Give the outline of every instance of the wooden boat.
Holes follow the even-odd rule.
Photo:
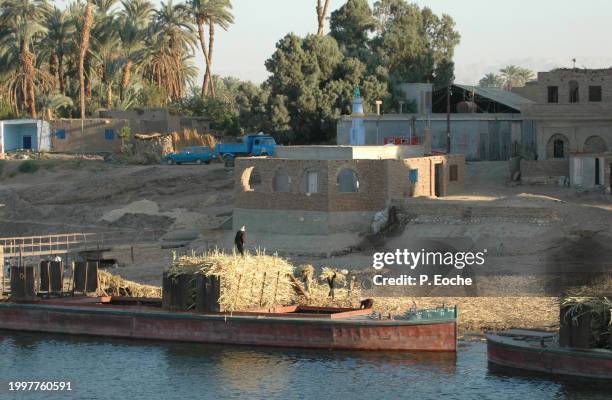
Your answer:
[[[487,349],[489,362],[495,365],[529,371],[574,377],[612,380],[612,351],[604,349],[580,349],[560,347],[556,335],[552,333],[526,330],[511,330],[504,332],[487,334]]]
[[[371,317],[371,310],[293,306],[243,312],[209,314],[169,311],[161,308],[161,299],[91,298],[90,297],[47,299],[30,302],[0,302],[0,329],[123,338],[210,343],[324,349],[385,351],[390,350],[456,352],[457,342],[456,308],[449,308],[435,311],[422,311],[411,319],[377,319]]]

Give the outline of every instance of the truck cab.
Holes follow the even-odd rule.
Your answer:
[[[276,145],[275,139],[273,137],[265,135],[250,135],[245,138],[248,147],[252,156],[269,156],[274,155],[274,152]]]

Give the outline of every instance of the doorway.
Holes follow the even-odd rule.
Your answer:
[[[600,164],[600,160],[599,158],[595,158],[595,186],[597,186],[601,184]]]
[[[31,150],[32,148],[32,136],[28,135],[24,136],[23,137],[23,144],[22,148],[25,150]]]
[[[443,169],[443,165],[442,163],[438,163],[436,164],[435,165],[434,174],[435,188],[434,192],[436,197],[442,197],[442,189]]]

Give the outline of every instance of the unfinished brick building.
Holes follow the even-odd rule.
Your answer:
[[[370,226],[375,213],[386,208],[393,199],[424,196],[431,197],[451,195],[462,190],[465,172],[465,157],[457,155],[424,156],[422,146],[297,146],[295,147],[278,147],[276,157],[237,159],[235,176],[237,180],[234,216],[234,228],[246,225],[253,231],[268,233],[284,233],[320,235],[349,231],[364,231]]]

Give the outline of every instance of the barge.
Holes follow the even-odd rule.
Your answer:
[[[526,330],[511,330],[506,332],[486,334],[488,359],[491,364],[503,367],[560,376],[596,379],[612,380],[612,351],[607,349],[580,349],[560,346],[557,335],[552,333]]]
[[[408,318],[384,319],[372,317],[372,309],[356,309],[294,306],[229,313],[201,313],[186,311],[172,311],[161,308],[161,299],[143,299],[104,297],[65,297],[22,302],[0,301],[0,329],[8,330],[151,340],[320,349],[340,350],[457,352],[457,317],[456,308],[447,308],[436,310],[422,310]]]

